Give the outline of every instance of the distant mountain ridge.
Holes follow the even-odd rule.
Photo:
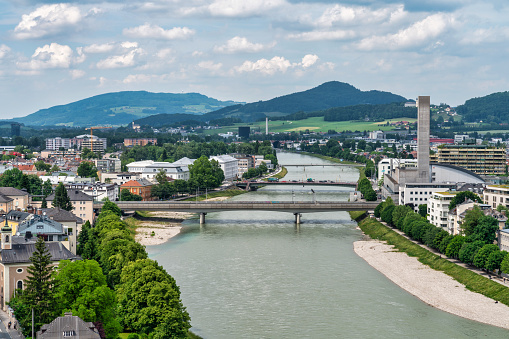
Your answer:
[[[480,121],[498,123],[507,123],[509,116],[509,92],[501,92],[493,93],[483,97],[478,97],[467,100],[463,105],[459,105],[456,109],[457,113],[463,116],[463,119],[468,122],[478,122]]]
[[[330,81],[308,90],[274,98],[266,101],[261,101],[252,103],[229,106],[193,119],[191,119],[204,122],[222,118],[238,118],[246,122],[256,121],[267,116],[284,116],[298,112],[311,112],[320,111],[333,108],[364,104],[379,104],[400,103],[408,100],[401,96],[387,92],[373,90],[369,91],[362,91],[349,84],[336,81]],[[147,125],[157,127],[174,124],[179,121],[176,117],[166,114],[162,114],[136,120],[136,124]],[[189,116],[182,116],[183,120],[191,120]]]
[[[12,119],[14,121],[34,126],[51,126],[55,125],[68,126],[80,126],[84,127],[98,125],[111,125],[115,126],[126,125],[137,119],[157,114],[166,113],[172,114],[179,113],[199,115],[239,103],[234,101],[220,101],[198,93],[185,93],[181,94],[165,93],[153,93],[145,91],[124,91],[98,95],[71,103],[40,110],[25,117]]]

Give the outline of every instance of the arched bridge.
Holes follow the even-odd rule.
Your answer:
[[[300,220],[301,213],[324,212],[351,211],[361,211],[374,210],[378,204],[377,202],[303,202],[279,201],[236,201],[232,202],[228,201],[216,202],[177,202],[157,201],[139,202],[116,202],[117,206],[124,211],[132,211],[136,210],[145,211],[168,211],[200,213],[200,223],[204,223],[206,214],[211,212],[230,211],[243,211],[247,210],[260,211],[273,211],[293,213],[298,224]],[[102,202],[94,202],[94,208],[100,209],[104,203]]]

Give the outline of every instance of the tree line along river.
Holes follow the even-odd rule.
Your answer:
[[[352,243],[364,237],[346,212],[303,214],[301,226],[295,225],[293,214],[277,212],[243,211],[211,213],[207,215],[206,224],[201,227],[198,219],[187,220],[180,235],[161,245],[147,247],[148,255],[159,262],[176,280],[181,290],[183,302],[191,317],[192,331],[204,338],[474,338],[480,337],[501,338],[509,336],[506,330],[461,318],[431,307],[397,286],[355,254]],[[241,201],[312,201],[312,187],[318,201],[347,201],[352,188],[296,186],[272,186],[232,198]],[[289,167],[285,180],[326,180],[357,181],[358,171],[351,167],[315,167]],[[329,163],[323,160],[299,154],[281,153],[277,156],[281,164]]]

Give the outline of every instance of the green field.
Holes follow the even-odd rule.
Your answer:
[[[313,117],[302,120],[294,121],[283,120],[273,121],[269,121],[269,132],[297,132],[309,130],[311,132],[326,132],[330,130],[334,130],[338,132],[349,130],[352,131],[372,131],[379,130],[386,131],[393,130],[394,126],[382,126],[388,122],[405,121],[414,122],[417,120],[413,118],[402,118],[386,120],[382,122],[348,121],[342,121],[336,122],[324,121],[322,117]],[[220,129],[208,130],[203,133],[208,134],[213,134],[231,132],[236,133],[239,126],[250,126],[252,132],[260,131],[261,133],[265,132],[265,122],[257,122],[253,123],[242,123],[231,126],[224,127]]]

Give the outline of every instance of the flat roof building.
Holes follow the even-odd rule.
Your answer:
[[[480,175],[501,175],[505,174],[506,158],[506,152],[505,148],[497,148],[492,146],[480,145],[443,145],[437,149],[437,152],[433,155],[431,155],[431,161],[441,164],[447,164],[457,166],[463,168]]]

